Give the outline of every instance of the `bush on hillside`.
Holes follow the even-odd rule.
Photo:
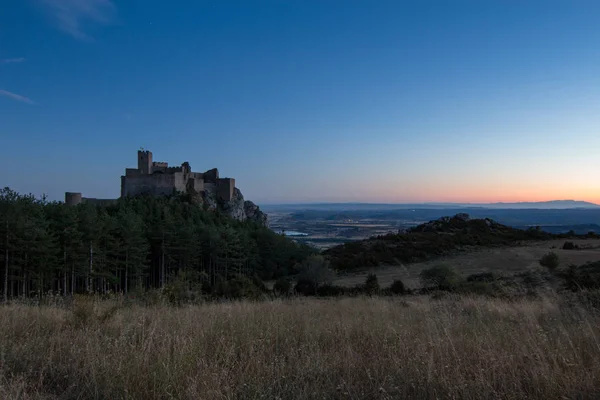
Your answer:
[[[555,252],[550,252],[545,255],[539,260],[539,264],[551,270],[555,270],[559,266],[560,262],[559,257]]]
[[[369,274],[366,279],[364,287],[365,293],[369,295],[373,295],[378,293],[380,289],[380,286],[378,282],[377,276],[374,274]]]
[[[341,296],[346,294],[347,293],[347,289],[345,287],[328,284],[324,284],[326,285],[322,285],[317,288],[317,295],[325,297],[330,296]]]
[[[502,287],[499,283],[491,281],[472,281],[463,282],[457,285],[455,291],[456,293],[473,295],[477,295],[493,297],[497,297],[503,294]]]
[[[496,280],[496,276],[491,272],[484,272],[480,273],[477,273],[469,275],[466,279],[467,282],[491,282],[495,280]]]
[[[320,255],[314,255],[306,258],[298,268],[299,270],[299,278],[298,283],[302,282],[303,284],[312,286],[312,292],[315,293],[318,287],[325,284],[331,284],[335,275],[333,271],[330,267],[329,261]]]
[[[262,295],[261,289],[255,285],[252,280],[245,276],[240,275],[226,281],[219,282],[216,287],[214,293],[217,297],[221,297],[229,299],[259,299]]]
[[[445,265],[437,266],[422,270],[420,274],[420,278],[422,285],[426,288],[435,288],[441,290],[445,290],[449,291],[455,288],[459,282],[460,278],[456,271],[450,267]]]
[[[299,279],[294,287],[294,291],[298,294],[306,296],[312,296],[316,295],[317,287],[313,282],[313,281],[305,279]]]
[[[553,278],[552,272],[551,274],[549,270],[537,269],[533,270],[528,270],[524,272],[520,273],[514,275],[515,278],[518,278],[515,282],[516,285],[522,284],[525,288],[530,289],[536,289],[548,286]],[[519,278],[521,281],[519,283]]]
[[[406,290],[404,283],[400,280],[394,280],[389,289],[390,293],[396,295],[400,295],[405,294]]]
[[[197,301],[201,298],[202,290],[202,285],[201,280],[206,278],[206,274],[202,274],[197,271],[189,269],[182,269],[171,279],[169,283],[164,286],[161,291],[168,303],[175,305],[180,305]]]
[[[592,262],[577,266],[573,265],[569,266],[567,270],[558,274],[558,276],[564,280],[566,288],[575,291],[586,289],[600,289],[600,261],[596,262]]]
[[[292,284],[289,280],[284,278],[279,278],[275,283],[273,287],[273,291],[278,295],[282,295],[285,296],[289,295],[290,292],[292,288]]]
[[[251,279],[252,283],[258,288],[260,292],[265,293],[269,292],[268,288],[267,287],[263,281],[262,281],[258,275],[254,274]]]

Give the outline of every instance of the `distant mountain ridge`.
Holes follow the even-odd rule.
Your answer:
[[[574,200],[550,200],[552,201],[532,202],[518,202],[506,203],[502,202],[490,203],[446,203],[438,202],[410,203],[362,203],[358,202],[338,203],[320,203],[268,204],[261,205],[262,209],[277,210],[341,210],[383,210],[406,209],[447,209],[454,208],[503,209],[600,209],[600,205],[590,202]]]
[[[600,208],[600,205],[591,202],[572,200],[551,200],[553,201],[535,202],[523,202],[507,203],[499,202],[479,205],[485,208],[517,208],[524,209],[533,208],[556,209],[581,208]]]

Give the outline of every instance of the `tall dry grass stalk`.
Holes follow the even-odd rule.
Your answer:
[[[450,398],[459,399],[563,399],[600,398],[600,315],[593,308],[552,298],[511,302],[478,298],[451,298],[437,300],[421,297],[407,300],[384,298],[361,298],[333,300],[304,299],[256,303],[244,302],[173,308],[167,307],[147,308],[136,306],[120,308],[106,317],[109,306],[97,304],[87,310],[90,314],[85,318],[62,307],[0,306],[0,398],[12,399],[380,399],[405,398],[428,399]]]

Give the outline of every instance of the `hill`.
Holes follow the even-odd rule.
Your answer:
[[[419,225],[407,231],[375,237],[361,241],[348,243],[328,249],[324,253],[330,259],[333,266],[340,271],[382,265],[395,265],[420,262],[476,247],[513,246],[522,241],[535,240],[548,240],[558,236],[533,228],[523,230],[510,227],[489,219],[472,219],[466,214],[458,214],[452,217],[445,217]]]
[[[439,219],[422,224],[410,229],[408,232],[415,233],[433,232],[438,233],[448,233],[452,234],[461,233],[473,233],[473,232],[489,234],[501,234],[512,233],[519,230],[499,223],[489,218],[479,219],[471,219],[467,213],[459,213],[452,217],[443,217]]]

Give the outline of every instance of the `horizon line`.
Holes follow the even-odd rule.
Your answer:
[[[284,202],[272,203],[260,202],[264,205],[289,205],[287,206],[296,205],[464,205],[468,206],[503,205],[518,205],[537,204],[560,203],[583,203],[592,206],[600,207],[600,204],[584,200],[562,199],[557,200],[531,201],[521,201],[509,202],[505,201],[491,202],[454,202],[432,201],[410,202],[383,202],[339,201],[320,201],[298,202]]]

